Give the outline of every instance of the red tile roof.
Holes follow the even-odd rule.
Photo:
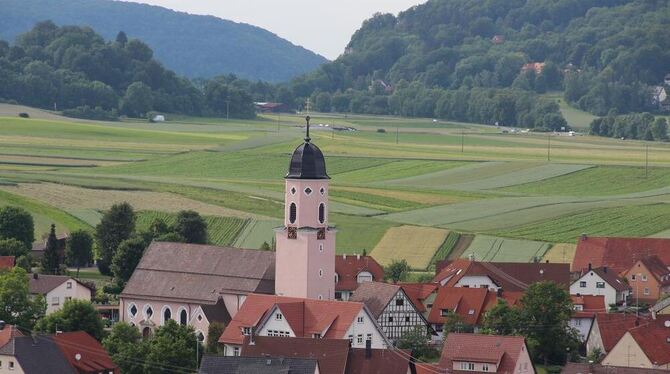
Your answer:
[[[424,300],[428,298],[432,294],[437,292],[438,288],[438,283],[398,283],[405,293],[410,299],[420,313],[423,313],[427,310],[424,304]]]
[[[109,372],[120,373],[118,366],[113,363],[110,356],[100,343],[87,333],[79,331],[58,334],[52,337],[58,347],[59,347],[70,364],[76,369],[78,373],[90,373]],[[79,359],[76,358],[79,354]]]
[[[502,372],[513,373],[518,359],[522,350],[526,350],[525,341],[523,337],[515,336],[505,336],[470,334],[464,334],[450,333],[445,340],[442,350],[442,355],[439,362],[439,366],[444,369],[449,369],[453,368],[453,361],[465,361],[487,363],[494,363],[498,364],[498,372]]]
[[[640,347],[649,360],[656,365],[665,365],[670,363],[670,328],[664,326],[664,320],[656,320],[644,325],[629,330],[630,334]]]
[[[597,313],[595,317],[602,341],[605,352],[609,352],[626,332],[637,325],[644,324],[647,320],[645,317],[639,317],[639,318],[632,314],[608,313]]]
[[[580,310],[575,309],[574,317],[579,318],[593,318],[598,313],[603,313],[607,312],[603,294],[596,296],[591,295],[571,295],[572,301],[574,306],[581,305],[582,309]]]
[[[15,256],[0,256],[0,270],[11,269],[15,266]]]
[[[620,367],[604,366],[596,364],[576,363],[569,362],[560,373],[562,374],[583,374],[587,373],[592,374],[667,374],[668,370],[656,369],[630,368],[624,367]]]
[[[648,270],[653,277],[662,285],[666,285],[670,284],[670,271],[666,265],[662,262],[658,256],[654,255],[642,258],[640,261]]]
[[[408,374],[410,351],[406,350],[392,349],[375,349],[371,350],[371,358],[365,358],[365,349],[357,348],[359,349],[350,349],[347,364],[346,374]]]
[[[609,237],[587,237],[579,238],[573,261],[571,267],[571,271],[575,272],[587,270],[590,262],[594,268],[598,267],[607,266],[617,274],[625,271],[631,267],[637,260],[647,256],[654,255],[658,256],[664,264],[670,264],[670,239],[658,238],[631,238]]]
[[[483,288],[445,287],[440,288],[427,319],[431,324],[442,324],[446,321],[442,314],[442,310],[447,310],[455,313],[461,317],[464,323],[471,325],[476,325],[480,323],[484,312],[489,305],[494,305],[495,301],[495,293]]]
[[[619,277],[615,271],[610,269],[606,267],[601,267],[597,268],[594,268],[591,270],[617,291],[622,292],[630,289],[630,286]],[[587,271],[585,274],[589,273]]]
[[[337,255],[335,262],[335,271],[338,276],[338,281],[336,284],[336,291],[354,291],[358,286],[357,277],[359,273],[366,271],[371,273],[374,281],[380,282],[384,280],[384,268],[375,260],[371,256],[349,255]]]
[[[1,330],[0,331],[0,347],[4,346],[8,343],[15,337],[19,336],[23,336],[23,334],[13,325],[5,325],[3,329]]]
[[[447,286],[453,286],[457,284],[459,280],[465,276],[488,276],[497,285],[507,291],[523,291],[527,289],[530,284],[542,281],[552,281],[563,286],[568,287],[570,283],[570,274],[569,265],[565,264],[549,263],[505,263],[479,262],[460,259],[453,262],[443,269],[433,280]]]
[[[313,333],[320,333],[328,328],[324,338],[333,339],[342,339],[346,337],[347,330],[351,325],[358,314],[364,307],[363,303],[295,298],[269,295],[249,294],[231,322],[226,328],[219,340],[220,343],[243,344],[244,338],[241,328],[256,326],[275,305],[279,307],[295,334],[300,337],[311,337]]]
[[[450,370],[441,368],[436,364],[418,363],[414,365],[416,369],[416,374],[428,374],[447,373],[452,371]]]
[[[256,336],[252,345],[247,341],[241,351],[241,355],[247,357],[258,357],[266,355],[277,357],[279,356],[291,358],[308,358],[317,359],[319,367],[320,373],[325,374],[341,374],[345,373],[349,348],[349,340],[339,339],[286,338],[280,337],[268,337]]]

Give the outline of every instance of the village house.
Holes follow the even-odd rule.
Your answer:
[[[668,347],[670,340],[670,320],[666,319],[655,320],[630,329],[625,333],[608,353],[602,361],[602,365],[619,367],[640,368],[670,370],[670,348]]]
[[[570,276],[569,265],[556,263],[515,263],[493,262],[482,262],[463,259],[459,259],[442,268],[432,281],[444,286],[451,287],[486,288],[492,291],[497,291],[501,289],[505,291],[524,291],[533,283],[544,281],[551,281],[567,289],[570,284]]]
[[[239,355],[246,337],[253,338],[260,336],[299,337],[318,339],[349,339],[353,348],[364,348],[369,340],[373,349],[383,349],[389,347],[390,343],[385,336],[373,315],[363,303],[288,297],[268,295],[249,294],[241,308],[228,325],[218,341],[224,345],[224,354],[230,356]]]
[[[634,265],[623,274],[631,288],[631,304],[640,302],[654,304],[662,295],[667,293],[670,288],[670,271],[666,265],[662,262],[658,256],[653,255],[637,260]]]
[[[571,318],[569,325],[578,331],[580,340],[581,342],[585,342],[590,331],[596,314],[599,313],[603,313],[607,312],[604,300],[604,296],[578,295],[571,295],[574,312]]]
[[[335,263],[335,299],[340,300],[347,301],[360,284],[367,282],[380,282],[384,280],[384,268],[370,256],[352,255],[347,255],[336,256]]]
[[[594,268],[589,269],[570,285],[570,295],[579,295],[604,296],[606,306],[615,305],[621,305],[625,303],[627,298],[630,294],[630,287],[628,283],[624,281],[607,267]]]
[[[417,309],[424,317],[428,317],[428,313],[432,307],[439,288],[437,283],[398,283]]]
[[[534,374],[535,369],[529,355],[524,338],[519,336],[505,336],[450,333],[445,340],[440,360],[437,367],[448,372],[476,372]]]
[[[251,373],[277,373],[300,374],[321,374],[317,360],[313,358],[295,358],[273,357],[266,356],[260,357],[219,356],[210,354],[203,355],[198,373],[201,374],[228,374]]]
[[[441,340],[443,333],[443,326],[446,321],[448,316],[452,313],[458,316],[463,323],[476,329],[483,321],[484,311],[492,307],[497,303],[496,294],[485,288],[453,287],[441,287],[438,292],[427,319],[437,334],[436,339]]]
[[[651,92],[651,105],[660,111],[666,111],[670,110],[670,101],[667,94],[666,90],[664,86],[653,86]]]
[[[582,273],[588,271],[589,268],[600,268],[605,266],[615,274],[620,274],[628,270],[640,259],[654,255],[658,257],[663,264],[670,264],[670,239],[660,238],[636,238],[614,237],[591,237],[587,235],[582,235],[578,240],[574,257],[571,266],[571,272]]]
[[[48,238],[42,238],[44,239],[33,242],[31,252],[31,256],[33,260],[40,261],[44,255]],[[59,259],[59,263],[63,262],[65,255],[65,249],[68,237],[67,233],[56,234],[57,242],[57,251]]]
[[[413,331],[418,325],[426,332],[426,336],[430,335],[431,330],[426,319],[417,308],[412,301],[406,294],[401,286],[392,284],[376,282],[368,282],[360,285],[350,300],[351,301],[364,303],[370,311],[377,322],[388,339],[393,342],[399,340],[405,333]]]
[[[586,353],[591,354],[596,351],[606,354],[611,351],[614,346],[628,330],[637,326],[646,321],[646,318],[638,317],[634,314],[612,313],[597,313],[594,318],[592,325],[586,340]]]
[[[652,318],[656,318],[656,316],[670,315],[670,297],[665,297],[667,298],[663,298],[650,308],[650,310],[652,314]]]
[[[42,374],[46,373],[73,374],[119,374],[120,370],[99,342],[85,332],[75,332],[59,333],[55,335],[44,335],[38,334],[31,336],[25,336],[19,332],[12,326],[5,326],[0,324],[1,328],[0,333],[0,373]]]
[[[497,34],[499,35],[495,35],[491,38],[491,42],[494,44],[499,45],[497,44],[502,44],[505,42],[505,38],[504,35],[503,35]]]
[[[300,358],[313,358],[317,360],[320,374],[407,374],[414,373],[413,369],[414,363],[410,360],[411,352],[407,350],[393,349],[373,349],[370,344],[364,348],[353,348],[349,346],[349,341],[337,339],[323,339],[268,337],[256,337],[253,343],[247,342],[242,350],[242,357],[271,357]]]
[[[33,273],[29,280],[29,292],[33,295],[42,295],[45,299],[47,306],[46,315],[50,314],[61,309],[66,302],[73,299],[87,301],[91,301],[93,294],[93,290],[92,286],[68,276],[53,275],[49,275]]]
[[[167,320],[172,319],[181,324],[193,326],[197,333],[206,339],[209,324],[214,321],[228,323],[240,308],[247,294],[254,293],[274,294],[274,253],[264,251],[181,243],[153,242],[147,249],[120,296],[120,319],[138,327],[144,336],[150,336],[158,326],[164,325]]]
[[[521,73],[525,73],[531,71],[538,75],[541,74],[546,64],[543,62],[530,62],[532,63],[527,63],[523,65],[521,69]]]
[[[605,366],[603,365],[591,363],[577,363],[569,362],[562,368],[561,374],[667,374],[667,371],[655,369],[629,368]]]

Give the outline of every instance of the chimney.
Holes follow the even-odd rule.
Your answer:
[[[548,260],[546,260],[545,263],[547,263],[547,264],[551,262]]]
[[[591,271],[592,269],[592,263],[588,263],[588,271]]]
[[[475,260],[475,255],[474,253],[470,253],[468,256],[468,260],[472,262],[476,261]]]
[[[496,292],[497,297],[502,297],[503,295],[503,288],[498,288]]]
[[[357,260],[360,260],[361,255],[359,254],[356,255]]]
[[[39,277],[38,273],[33,273],[33,279],[37,280]]]
[[[589,238],[588,237],[586,233],[582,233],[581,236],[581,240],[585,241]]]
[[[603,268],[604,273],[607,273],[608,269],[607,265],[606,267],[605,265]]]
[[[365,358],[367,359],[371,359],[372,354],[372,350],[371,345],[372,341],[370,340],[366,340],[365,354]]]
[[[346,259],[346,254],[343,254],[342,257],[345,261]]]

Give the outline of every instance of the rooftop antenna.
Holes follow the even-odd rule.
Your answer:
[[[310,122],[310,117],[309,115],[305,117],[306,123],[306,135],[304,139],[306,143],[309,143],[311,139],[309,134]]]

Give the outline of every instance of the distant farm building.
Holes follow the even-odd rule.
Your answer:
[[[540,74],[543,70],[545,66],[545,62],[533,62],[531,63],[527,63],[523,65],[521,69],[521,73],[525,73],[529,71],[533,71],[537,74]]]
[[[499,45],[497,44],[503,44],[505,41],[505,37],[502,35],[494,35],[491,40],[493,44]]]
[[[291,110],[287,104],[270,102],[255,102],[254,104],[258,112],[267,113],[273,113],[290,112]]]
[[[152,118],[152,122],[165,122],[165,120],[166,120],[164,115],[156,115]]]
[[[670,111],[670,100],[664,87],[662,86],[656,86],[652,88],[652,94],[651,101],[652,105],[661,111]]]

